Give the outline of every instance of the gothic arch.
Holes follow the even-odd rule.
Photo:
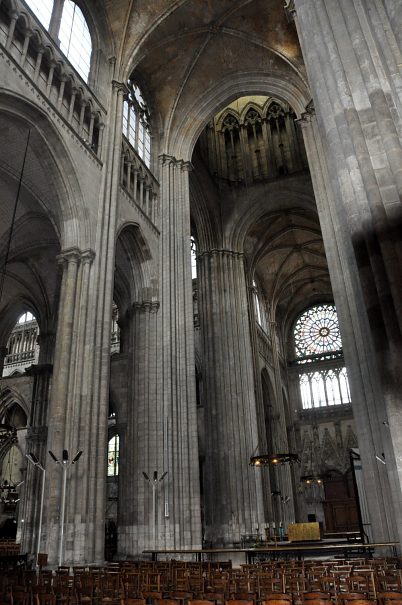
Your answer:
[[[181,113],[174,131],[168,132],[165,142],[165,147],[173,155],[186,161],[190,160],[196,142],[203,129],[213,115],[241,96],[258,95],[271,96],[284,100],[289,103],[299,117],[304,111],[310,99],[309,93],[301,79],[295,74],[291,76],[287,75],[287,82],[281,76],[276,74],[246,73],[241,73],[225,77],[213,86],[209,88]],[[194,115],[197,115],[197,121],[194,120]]]
[[[140,228],[136,223],[126,223],[120,227],[116,237],[115,301],[118,306],[121,318],[127,309],[128,310],[132,303],[137,302],[150,301],[155,299],[157,293],[155,287],[155,271],[151,249]]]
[[[0,169],[8,179],[18,182],[28,130],[31,131],[27,156],[24,184],[21,197],[25,194],[33,198],[41,210],[51,221],[62,248],[76,247],[84,249],[90,246],[90,227],[75,167],[57,129],[48,118],[44,111],[31,102],[17,94],[1,87],[0,92],[0,123],[3,118],[10,129],[14,128],[14,136],[18,133],[18,147],[13,143],[7,148],[7,141],[2,142],[7,151],[7,157],[0,157]],[[52,190],[51,200],[40,184],[41,178]]]

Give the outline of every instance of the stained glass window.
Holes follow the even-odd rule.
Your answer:
[[[329,352],[336,352],[341,350],[342,346],[337,315],[335,306],[331,304],[321,304],[312,307],[303,313],[296,322],[294,330],[295,349],[296,357],[305,357],[314,355],[318,355]]]
[[[299,381],[302,406],[305,409],[343,404],[347,404],[351,402],[347,373],[346,369],[343,365],[342,344],[336,310],[334,304],[320,304],[312,307],[305,311],[297,320],[294,329],[294,336],[296,361],[305,371],[299,374]],[[340,359],[340,362],[333,361],[333,367],[328,368],[327,364],[321,369],[317,362]],[[314,361],[314,366],[310,365]]]
[[[120,436],[116,435],[110,439],[108,443],[108,448],[107,471],[107,476],[118,476],[119,460],[119,437]]]

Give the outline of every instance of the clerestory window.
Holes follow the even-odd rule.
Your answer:
[[[119,472],[119,437],[116,433],[108,442],[107,475],[110,476],[118,476]]]
[[[130,80],[128,84],[129,93],[127,98],[124,102],[123,111],[123,133],[148,168],[150,167],[151,157],[151,148],[150,119],[149,112],[139,88],[135,83]]]
[[[79,6],[73,0],[62,0],[62,7],[61,17],[57,20],[57,14],[60,14],[59,5],[51,0],[27,0],[28,5],[45,29],[49,29],[52,22],[52,33],[59,41],[61,50],[72,65],[84,80],[88,80],[91,62],[92,46],[91,37],[86,20]]]

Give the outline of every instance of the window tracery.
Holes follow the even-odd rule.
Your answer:
[[[148,168],[150,167],[151,155],[151,138],[150,117],[149,112],[139,88],[131,79],[128,84],[129,93],[123,107],[123,133],[124,135]]]
[[[320,304],[309,308],[297,319],[293,331],[295,355],[297,364],[303,364],[304,371],[299,373],[299,382],[302,405],[303,409],[306,409],[350,403],[351,400],[346,367],[342,364],[343,358],[342,345],[336,309],[333,304]],[[331,367],[327,367],[330,360],[334,361]],[[324,367],[320,367],[322,362],[326,362]]]
[[[241,182],[247,184],[268,179],[273,179],[302,170],[307,164],[303,142],[295,124],[296,114],[286,102],[269,97],[241,97],[225,108],[211,120],[200,137],[199,146],[200,153],[207,165],[213,178],[235,184]]]
[[[336,310],[334,305],[326,304],[321,304],[310,308],[301,315],[295,324],[294,333],[296,358],[301,358],[313,355],[321,355],[324,353],[341,351],[342,346],[339,327]]]

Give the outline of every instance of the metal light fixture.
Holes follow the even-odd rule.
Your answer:
[[[166,470],[159,478],[158,476],[158,472],[156,469],[153,473],[153,477],[152,480],[144,470],[142,473],[144,478],[152,488],[152,526],[153,546],[156,550],[156,534],[157,518],[156,499],[156,495],[158,484],[163,482],[163,481],[168,473]]]
[[[36,563],[38,566],[38,555],[40,551],[42,528],[43,517],[44,499],[45,486],[46,476],[46,472],[45,468],[34,453],[30,452],[25,455],[31,464],[39,469],[42,473],[41,499],[40,502],[39,523],[37,539],[37,552]]]
[[[249,464],[252,466],[281,465],[286,464],[290,464],[301,463],[298,455],[294,453],[288,452],[283,452],[281,453],[276,453],[260,455],[256,456],[251,456]]]
[[[14,427],[10,425],[6,424],[0,424],[0,442],[3,447],[4,442],[8,441],[12,444],[17,442],[18,441],[17,436],[17,429]]]
[[[63,557],[64,535],[64,526],[65,512],[66,496],[67,474],[68,469],[78,461],[81,456],[83,452],[82,450],[78,451],[73,459],[70,462],[68,451],[64,449],[62,452],[62,459],[60,462],[53,452],[49,450],[49,454],[55,463],[60,466],[63,474],[61,502],[60,534],[59,551],[59,566],[61,566]]]

